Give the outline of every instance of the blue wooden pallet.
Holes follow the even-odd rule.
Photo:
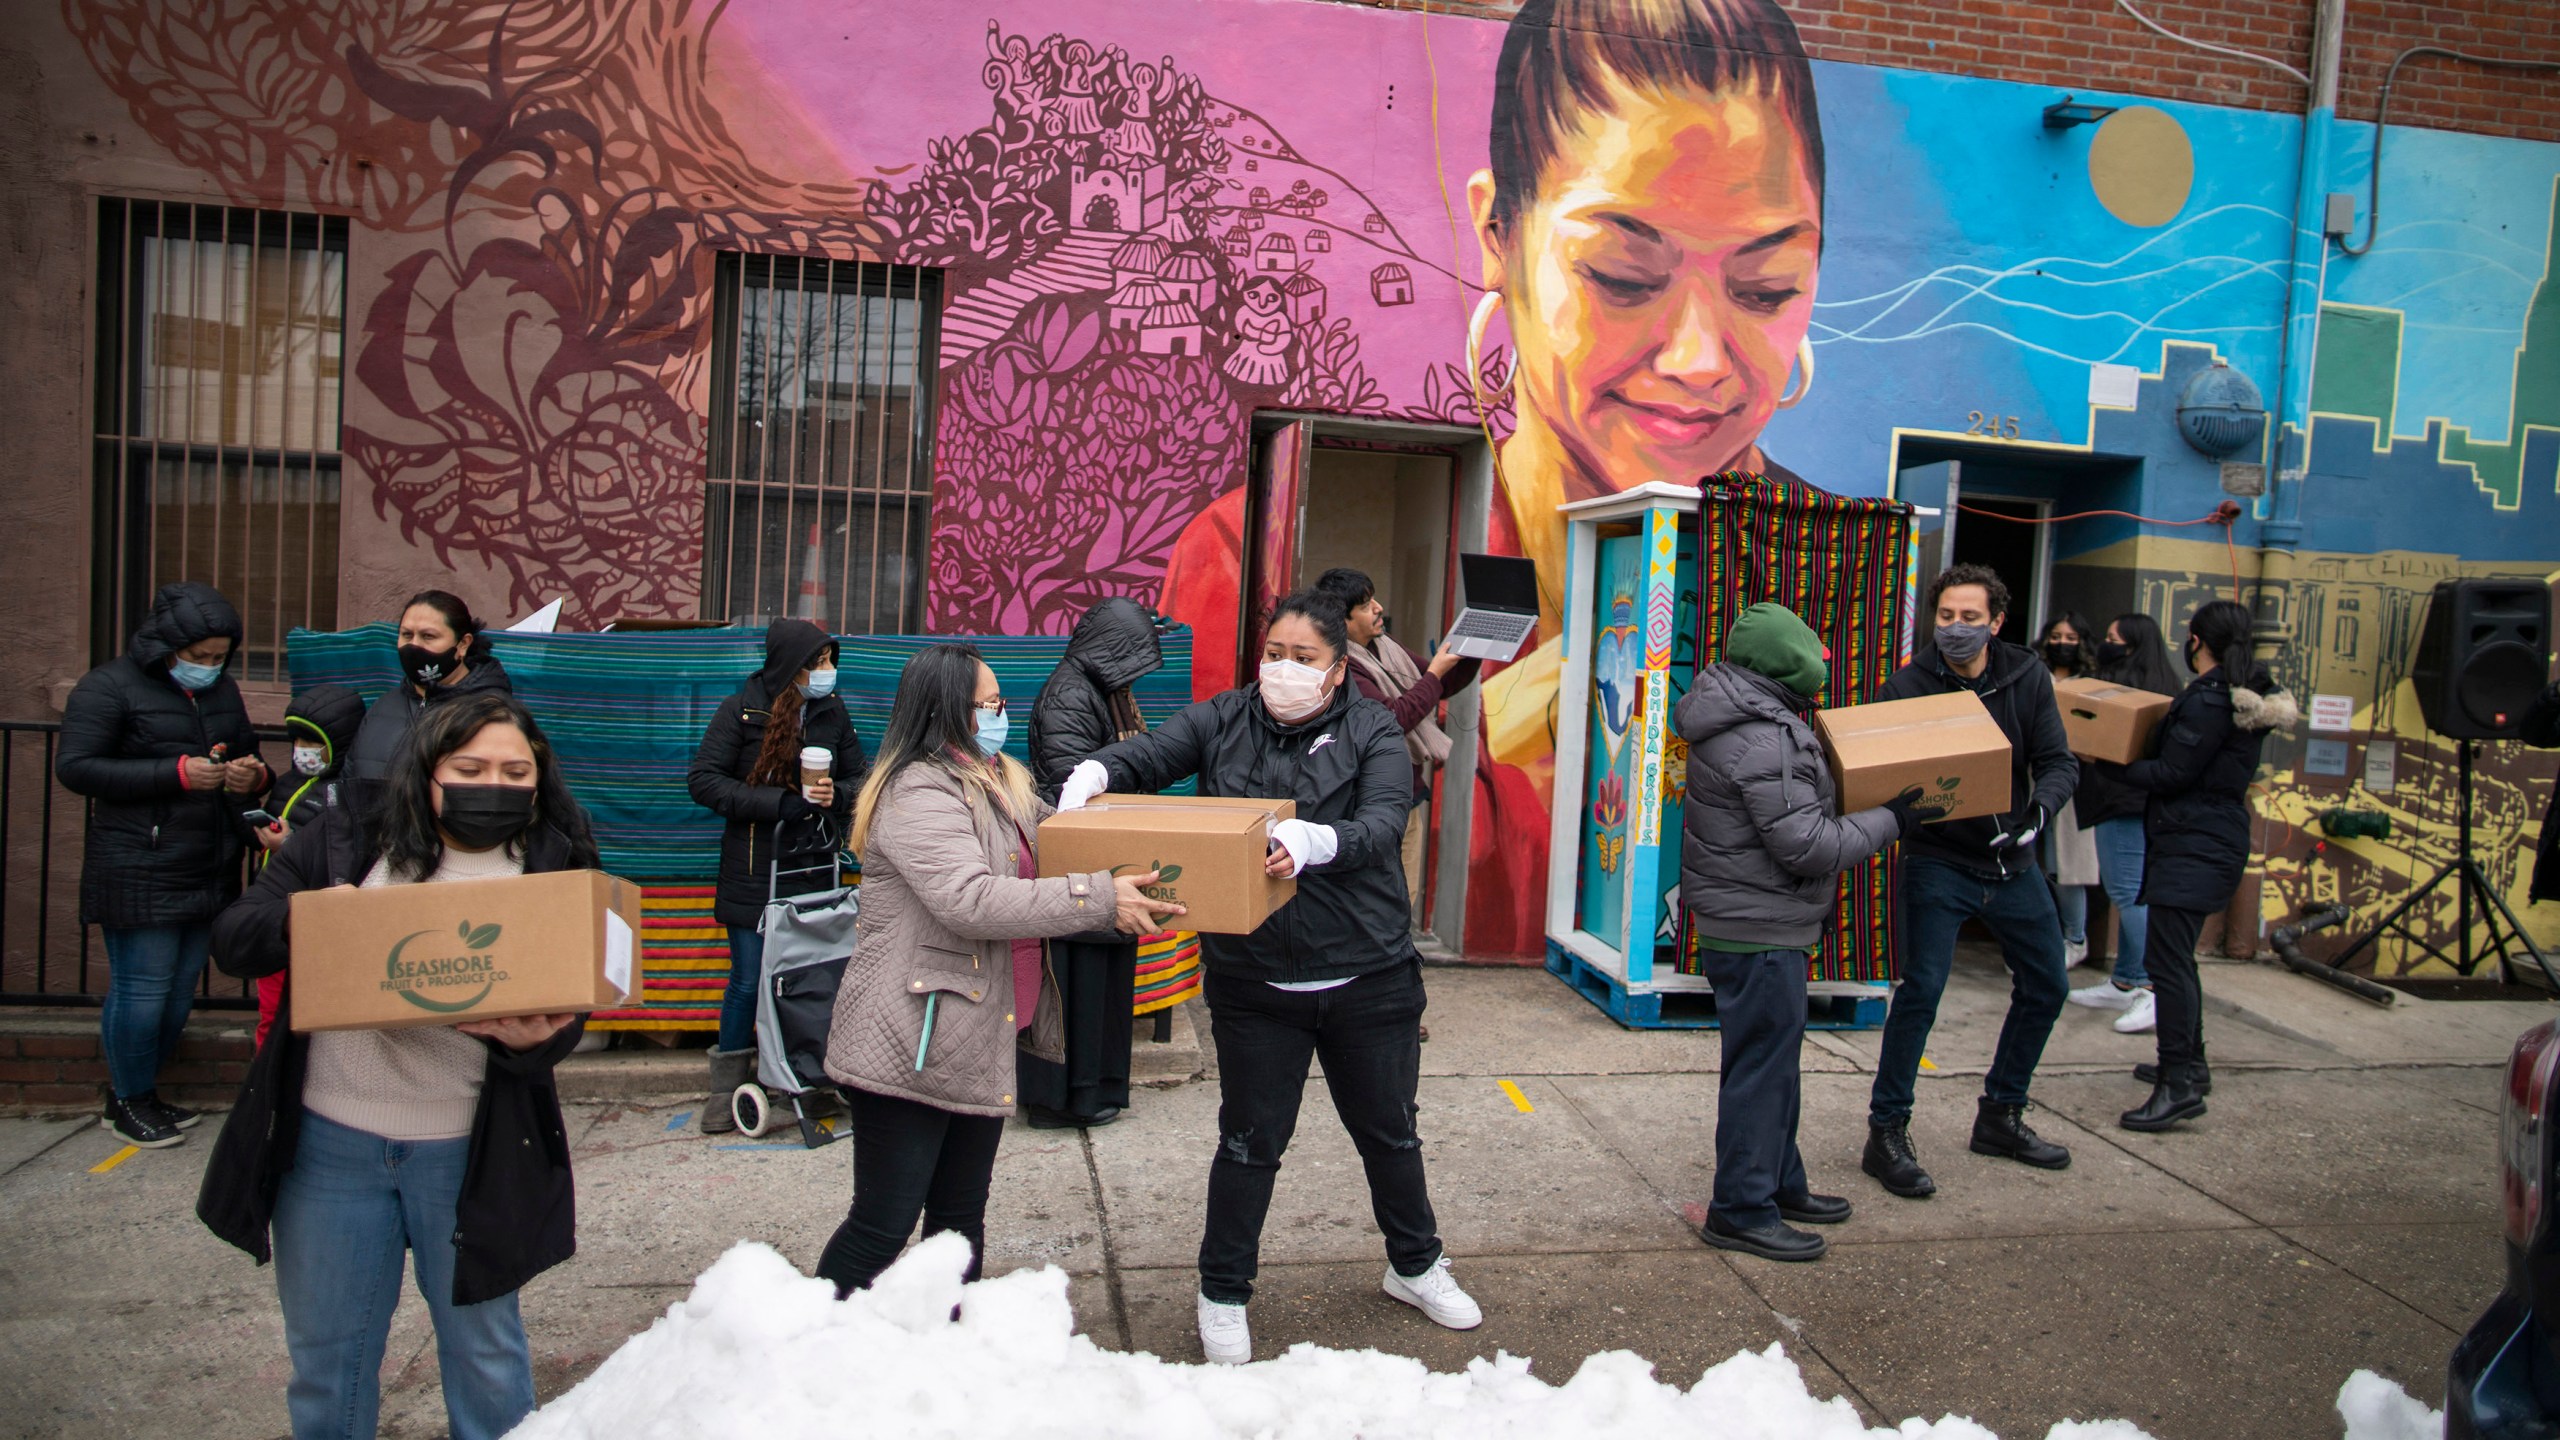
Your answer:
[[[1689,991],[1631,993],[1620,981],[1550,940],[1547,945],[1547,969],[1626,1029],[1715,1029],[1719,1025],[1712,993]],[[1810,996],[1807,1029],[1839,1030],[1882,1028],[1888,1005],[1882,993],[1870,996]]]

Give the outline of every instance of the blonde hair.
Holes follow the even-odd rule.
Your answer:
[[[911,763],[930,764],[957,779],[974,815],[991,820],[999,811],[1027,829],[1037,817],[1036,800],[1029,771],[1012,757],[1000,754],[981,762],[947,754],[883,757],[866,778],[857,798],[849,845],[858,856],[865,849],[889,783]]]

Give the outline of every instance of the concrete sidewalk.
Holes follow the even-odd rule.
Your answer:
[[[2007,1436],[2041,1436],[2054,1420],[2124,1416],[2164,1439],[2338,1435],[2332,1397],[2350,1370],[2371,1367],[2440,1404],[2444,1357],[2501,1279],[2496,1167],[2498,1066],[2515,1034],[2560,1009],[2535,1003],[2410,1001],[2384,1012],[2303,978],[2255,965],[2210,965],[2213,1112],[2185,1133],[2138,1137],[2112,1122],[2144,1093],[2127,1074],[2151,1040],[2114,1034],[2111,1014],[2070,1008],[2046,1056],[2035,1123],[2076,1153],[2071,1170],[2049,1174],[1965,1152],[1974,1095],[2007,999],[1997,961],[1965,953],[1943,1006],[1914,1132],[1942,1190],[1928,1203],[1894,1200],[1857,1172],[1874,1033],[1819,1033],[1808,1046],[1804,1147],[1815,1182],[1858,1203],[1824,1263],[1788,1267],[1708,1250],[1691,1233],[1708,1189],[1718,1043],[1712,1032],[1624,1032],[1543,971],[1435,969],[1421,1106],[1435,1201],[1458,1272],[1490,1316],[1477,1332],[1445,1333],[1377,1292],[1382,1260],[1356,1158],[1316,1084],[1273,1207],[1254,1319],[1260,1356],[1303,1341],[1385,1348],[1445,1369],[1507,1349],[1559,1383],[1593,1350],[1633,1348],[1682,1385],[1736,1349],[1783,1342],[1818,1394],[1845,1394],[1875,1421],[1963,1412]],[[190,1211],[212,1128],[181,1149],[126,1158],[86,1119],[0,1122],[0,1435],[281,1436],[286,1361],[270,1276],[206,1235]],[[848,1150],[696,1136],[691,1104],[636,1098],[573,1102],[581,1254],[523,1292],[544,1395],[566,1388],[664,1310],[729,1243],[753,1237],[809,1267],[849,1198]],[[1128,1119],[1092,1133],[1010,1130],[996,1176],[988,1268],[1061,1265],[1084,1329],[1102,1343],[1192,1360],[1193,1254],[1217,1101],[1214,1079],[1141,1092]],[[395,1319],[383,1433],[424,1437],[444,1430],[425,1309],[412,1294]]]

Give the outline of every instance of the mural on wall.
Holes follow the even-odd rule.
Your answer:
[[[1539,647],[1486,679],[1466,934],[1486,954],[1539,950],[1557,677],[1558,501],[1742,467],[1862,496],[1891,486],[1899,438],[1917,434],[2124,458],[2142,514],[2186,518],[2222,499],[2214,466],[2176,440],[2169,374],[2213,356],[2276,391],[2298,116],[2127,100],[2100,126],[2044,130],[2047,87],[1805,61],[1777,0],[1696,8],[1559,0],[1497,22],[1336,5],[1203,6],[1172,1],[619,7],[588,0],[304,6],[276,0],[63,0],[63,21],[137,125],[236,204],[317,207],[354,216],[345,432],[350,515],[461,571],[493,573],[520,607],[569,591],[573,619],[694,613],[701,569],[714,251],[863,256],[944,270],[926,623],[939,630],[1058,632],[1105,594],[1155,599],[1202,631],[1199,685],[1223,684],[1240,580],[1252,414],[1285,408],[1486,427],[1498,460],[1492,546],[1539,560],[1548,614]],[[2378,246],[2323,276],[2312,488],[2294,617],[2299,684],[2357,695],[2360,758],[2389,741],[2414,839],[2309,852],[2304,807],[2357,779],[2303,774],[2298,748],[2267,786],[2273,912],[2328,890],[2382,904],[2444,833],[2430,788],[2449,762],[2398,693],[2417,606],[2438,574],[2560,566],[2560,322],[2545,274],[2559,146],[2395,130]],[[2229,580],[2229,555],[2126,522],[2062,554],[2171,624]],[[2540,814],[2551,758],[2494,746],[2485,770],[2499,816]],[[2143,371],[2138,404],[2093,404],[2092,366]],[[2361,185],[2365,130],[2338,126],[2334,188]]]

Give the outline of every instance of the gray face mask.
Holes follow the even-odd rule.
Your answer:
[[[1955,664],[1967,664],[1982,653],[1995,635],[1989,626],[1961,624],[1941,624],[1935,631],[1936,646],[1943,657]]]

